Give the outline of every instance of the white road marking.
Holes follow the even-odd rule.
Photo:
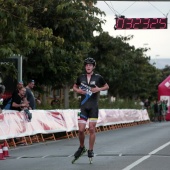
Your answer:
[[[168,142],[154,150],[148,154],[148,155],[141,158],[131,164],[123,169],[121,170],[130,170],[142,162],[147,159],[152,155],[163,149],[169,145],[170,145],[170,141]]]
[[[41,158],[45,158],[49,156],[50,155],[46,155]]]
[[[17,157],[16,159],[20,159],[26,155],[22,155],[24,156]]]

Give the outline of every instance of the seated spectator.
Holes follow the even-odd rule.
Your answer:
[[[26,89],[25,87],[21,87],[20,89],[19,87],[19,91],[18,95],[14,95],[12,98],[11,105],[11,110],[16,110],[20,111],[24,110],[26,117],[28,121],[31,121],[32,115],[29,111],[29,109],[31,109],[29,106],[29,102],[27,101],[26,94]]]
[[[5,86],[4,85],[0,85],[0,97],[1,99],[5,91]]]
[[[29,123],[30,122],[32,118],[32,114],[29,111],[29,103],[26,98],[26,88],[22,86],[20,87],[13,93],[12,98],[11,105],[10,109],[13,110],[21,111],[23,110],[25,114],[26,119]],[[14,138],[15,142],[22,144],[26,144],[24,143],[26,142],[22,143],[23,139],[21,138]],[[17,91],[18,89],[18,93],[17,95]]]
[[[17,85],[17,87],[14,91],[12,95],[12,96],[17,95],[18,95],[19,91],[19,89],[23,87],[23,81],[19,81]]]
[[[26,101],[26,97],[25,93],[26,95],[26,91],[25,87],[21,87],[19,90],[19,91],[18,95],[14,95],[12,98],[11,106],[10,109],[13,110],[17,110],[19,111],[24,110],[22,109],[26,107],[29,108],[29,104],[27,100]]]
[[[3,105],[3,109],[5,110],[9,110],[11,106],[12,98],[14,98],[14,96],[17,96],[19,92],[19,89],[23,87],[23,81],[19,81],[17,85],[17,87],[13,92],[11,97],[5,99]]]

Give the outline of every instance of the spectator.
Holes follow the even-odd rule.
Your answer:
[[[41,104],[41,101],[39,99],[35,98],[34,94],[32,90],[34,88],[35,84],[34,80],[30,80],[28,83],[28,85],[26,87],[26,96],[29,103],[29,107],[30,106],[32,110],[36,108],[36,102],[39,104]]]
[[[150,103],[148,99],[146,99],[144,103],[144,107],[147,111],[150,107]]]
[[[163,100],[161,104],[162,104],[162,117],[163,121],[166,121],[167,108],[167,104],[165,100]]]
[[[1,99],[5,91],[5,86],[4,85],[0,85],[0,97]]]
[[[2,98],[5,91],[5,86],[4,85],[0,85],[0,114],[2,111],[1,109],[3,109],[3,98]]]
[[[7,110],[9,110],[11,106],[12,98],[16,98],[14,97],[17,96],[19,92],[19,89],[23,87],[23,81],[19,81],[17,85],[17,88],[13,91],[12,96],[4,100],[4,108],[2,109]]]
[[[26,99],[26,95],[25,97],[26,93],[26,88],[24,87],[22,87],[18,89],[19,91],[18,95],[14,95],[12,98],[11,106],[10,109],[12,110],[16,110],[20,111],[26,108],[29,108],[29,104],[27,100]]]
[[[54,95],[54,97],[52,101],[51,100],[51,105],[52,107],[56,107],[60,105],[60,101],[58,96]]]
[[[153,104],[153,108],[154,116],[154,120],[155,122],[158,121],[159,112],[158,101],[156,99]]]
[[[158,101],[158,121],[161,122],[162,120],[162,106],[161,101]]]
[[[14,94],[12,97],[11,105],[10,109],[13,110],[21,111],[23,110],[25,114],[27,121],[29,121],[30,122],[32,118],[32,114],[29,111],[29,104],[26,98],[26,88],[22,86],[18,87],[16,91],[12,94]],[[22,141],[24,140],[21,138],[14,138],[15,142],[18,142],[22,144],[25,144],[25,142],[23,143]],[[18,90],[18,95],[17,93]]]
[[[17,96],[19,92],[19,89],[23,87],[23,81],[19,81],[17,85],[17,87],[14,91],[12,95],[13,98],[16,94]]]

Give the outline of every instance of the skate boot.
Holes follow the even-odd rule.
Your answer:
[[[92,163],[92,159],[94,156],[94,154],[93,150],[88,150],[88,155],[90,163],[91,164]]]
[[[78,158],[79,160],[79,156],[80,157],[88,150],[84,147],[79,147],[77,151],[75,152],[73,161],[71,162],[74,163]]]

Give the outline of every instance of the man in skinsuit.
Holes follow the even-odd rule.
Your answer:
[[[102,76],[98,74],[95,74],[94,71],[96,64],[95,60],[92,58],[86,58],[84,62],[85,69],[87,74],[83,74],[78,77],[77,80],[73,86],[73,90],[79,94],[81,94],[81,101],[80,112],[78,121],[79,131],[79,139],[80,145],[78,149],[74,154],[75,158],[77,158],[81,155],[86,152],[86,149],[84,145],[85,136],[84,131],[85,133],[86,123],[88,119],[89,121],[89,131],[90,135],[89,138],[89,142],[88,157],[91,158],[95,155],[94,154],[93,150],[95,139],[95,129],[98,117],[98,100],[100,91],[104,91],[109,89],[109,87]]]

